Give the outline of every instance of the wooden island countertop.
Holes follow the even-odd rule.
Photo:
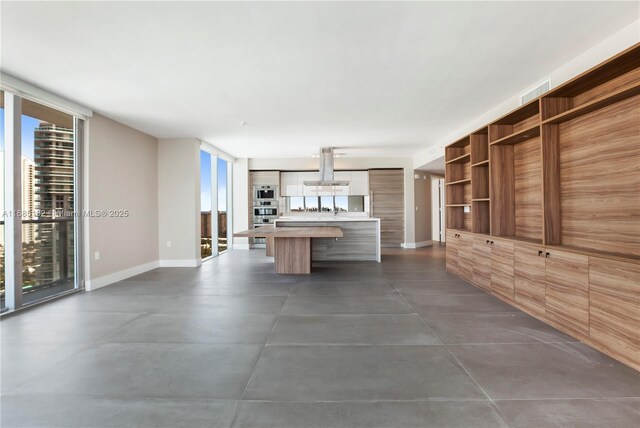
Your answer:
[[[311,274],[311,238],[340,238],[344,236],[341,228],[333,226],[280,227],[268,226],[264,226],[232,234],[235,237],[252,237],[267,238],[267,241],[273,240],[273,251],[276,272],[282,274]]]

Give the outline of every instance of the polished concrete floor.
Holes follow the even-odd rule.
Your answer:
[[[640,374],[582,344],[444,272],[444,248],[417,249],[388,251],[382,263],[319,263],[311,276],[275,276],[272,263],[258,250],[228,252],[198,268],[161,268],[93,292],[79,293],[2,320],[1,427],[485,427],[636,427],[640,426]]]

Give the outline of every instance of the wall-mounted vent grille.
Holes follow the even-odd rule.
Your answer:
[[[545,93],[550,89],[550,81],[547,81],[542,84],[528,92],[524,94],[520,97],[520,104],[523,105]]]

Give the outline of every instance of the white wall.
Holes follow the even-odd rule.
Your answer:
[[[201,263],[200,250],[200,140],[190,138],[188,139],[158,139],[158,154],[157,158],[158,172],[158,225],[160,266],[197,266]]]
[[[414,194],[413,163],[412,158],[391,158],[369,157],[337,157],[333,168],[337,170],[365,170],[377,168],[404,168],[405,208],[405,246],[415,247],[415,217]],[[319,159],[310,157],[308,158],[285,158],[281,159],[271,158],[248,159],[248,170],[319,170]],[[239,210],[248,211],[247,188],[241,193],[234,193],[234,206]]]
[[[249,201],[248,188],[249,184],[248,165],[248,159],[236,159],[233,165],[232,170],[233,178],[232,176],[233,216],[233,232],[240,232],[249,228],[249,209],[248,205]],[[248,238],[233,238],[233,249],[248,249],[249,245]]]
[[[576,76],[615,55],[640,41],[640,19],[633,23],[577,56],[563,66],[544,75],[530,85],[500,104],[490,109],[480,116],[451,133],[444,139],[438,142],[432,142],[423,150],[414,156],[414,168],[420,168],[424,165],[444,155],[444,147],[449,144],[482,127],[503,115],[517,108],[520,104],[520,96],[540,84],[549,79],[551,88],[557,87]]]
[[[85,287],[90,290],[125,278],[157,266],[158,254],[158,173],[157,167],[158,141],[153,137],[95,113],[87,122],[87,141],[85,145],[84,162],[85,185],[84,192],[84,210],[129,210],[129,217],[86,217],[83,224],[85,232]],[[100,260],[95,260],[95,252],[100,252]]]

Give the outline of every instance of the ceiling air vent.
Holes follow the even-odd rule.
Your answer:
[[[535,99],[546,92],[550,89],[550,82],[548,79],[547,81],[536,87],[524,94],[520,98],[520,105],[523,105],[534,99]]]

